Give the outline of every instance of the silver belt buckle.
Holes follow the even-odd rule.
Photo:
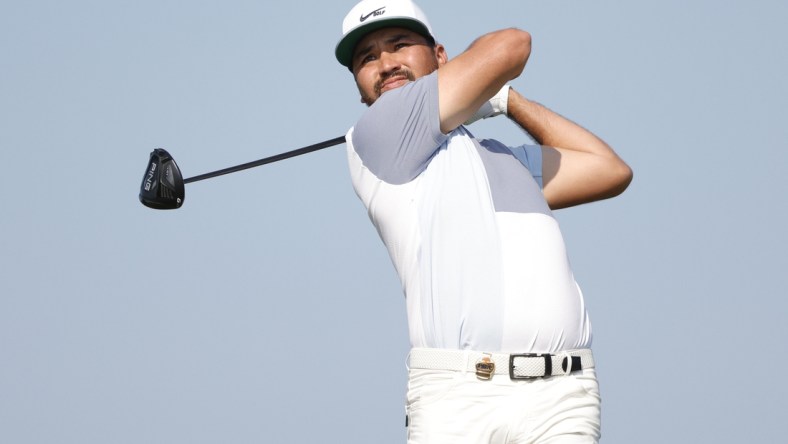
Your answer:
[[[552,355],[548,353],[539,354],[535,353],[525,353],[521,354],[511,354],[509,360],[509,371],[510,379],[515,380],[531,380],[541,378],[550,377],[552,374]],[[515,369],[514,360],[519,357],[522,358],[540,358],[544,360],[544,371],[542,375],[535,375],[519,376],[515,375]]]

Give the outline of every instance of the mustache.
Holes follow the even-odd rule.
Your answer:
[[[381,90],[384,83],[388,80],[395,77],[404,77],[411,81],[415,81],[415,77],[411,71],[407,69],[400,69],[384,76],[376,82],[374,89],[377,97],[378,97],[382,94]]]

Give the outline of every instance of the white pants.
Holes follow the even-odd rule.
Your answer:
[[[513,381],[506,375],[495,375],[491,381],[478,380],[474,372],[416,369],[410,369],[407,394],[408,444],[509,444],[532,443],[546,444],[571,443],[597,443],[600,437],[601,399],[594,369],[583,370],[564,376],[555,376],[543,379]]]

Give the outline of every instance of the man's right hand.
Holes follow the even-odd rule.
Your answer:
[[[502,114],[507,116],[508,100],[510,86],[507,84],[489,100],[483,104],[473,116],[464,122],[464,125],[469,125],[479,120],[497,116]]]

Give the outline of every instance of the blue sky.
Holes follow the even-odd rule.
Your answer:
[[[137,195],[148,155],[156,147],[168,148],[188,177],[343,135],[363,110],[350,75],[332,58],[342,19],[354,2],[146,1],[4,2],[0,8],[0,187],[4,204],[0,216],[0,443],[404,442],[405,356],[408,348],[403,297],[392,264],[349,183],[344,146],[187,186],[185,205],[177,211],[157,212],[139,205]],[[523,76],[511,83],[515,88],[597,133],[615,148],[636,172],[632,187],[620,198],[556,212],[590,311],[603,398],[603,442],[780,442],[788,392],[778,378],[786,364],[788,293],[785,288],[787,127],[785,121],[788,5],[778,1],[542,2],[509,0],[492,3],[461,1],[420,3],[452,57],[485,32],[513,25],[533,33],[533,52]],[[515,144],[525,137],[505,118],[476,123],[473,133]]]

